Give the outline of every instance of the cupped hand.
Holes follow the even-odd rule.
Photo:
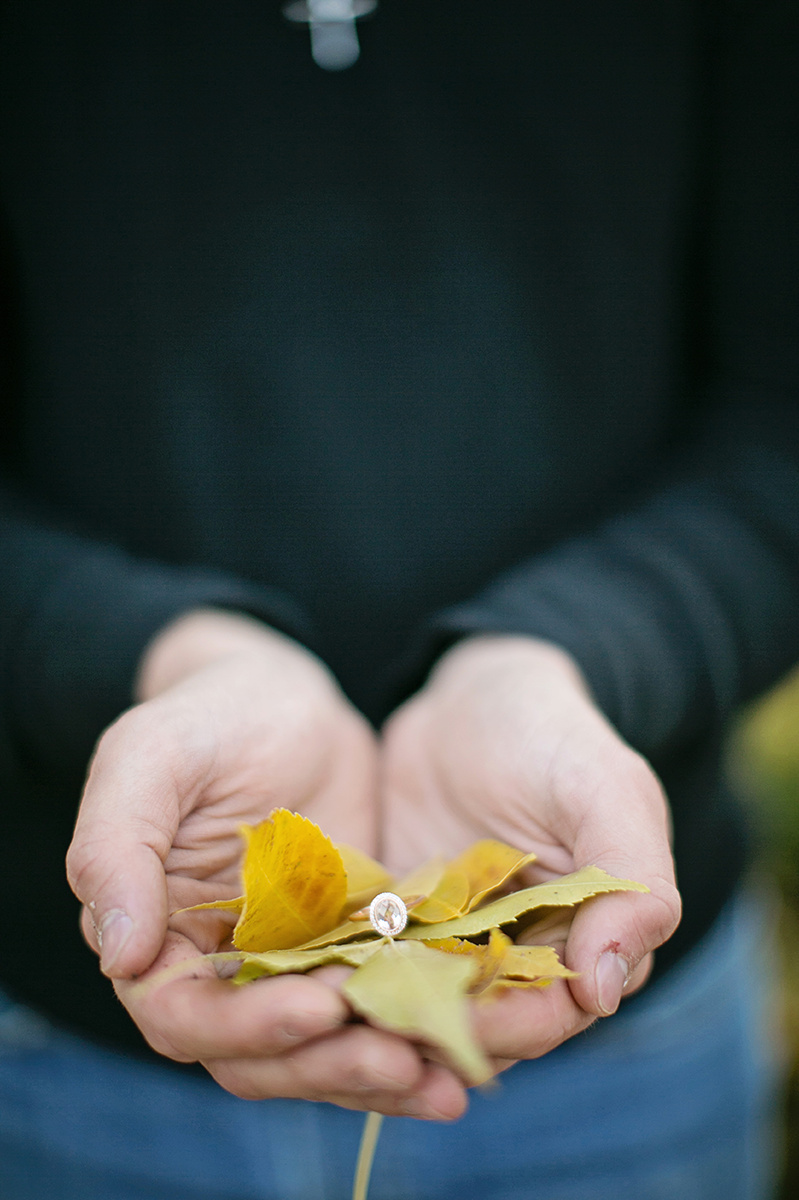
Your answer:
[[[240,893],[241,823],[258,823],[277,805],[307,814],[332,838],[375,854],[377,749],[373,731],[348,702],[320,661],[292,640],[246,617],[200,610],[176,621],[157,637],[143,659],[138,686],[140,702],[120,717],[99,741],[89,774],[67,863],[71,886],[83,904],[83,931],[133,1019],[154,1049],[178,1061],[200,1061],[225,1088],[246,1098],[285,1096],[327,1100],[355,1108],[438,1117],[456,1117],[464,1107],[463,1087],[447,1069],[424,1062],[417,1049],[398,1037],[354,1023],[334,977],[287,977],[232,989],[201,956],[216,948],[229,930],[222,915],[211,912],[173,916],[178,909]]]
[[[648,885],[649,893],[613,893],[586,902],[553,934],[567,964],[579,977],[541,989],[511,990],[492,1004],[475,1006],[475,1021],[486,1052],[497,1059],[536,1058],[618,1007],[623,994],[641,985],[650,968],[652,951],[672,934],[681,916],[670,845],[669,811],[661,786],[648,764],[621,739],[596,707],[573,660],[556,646],[525,637],[481,636],[460,642],[441,659],[424,688],[395,713],[384,729],[382,765],[382,858],[399,873],[438,853],[450,858],[479,837],[496,837],[538,857],[527,882],[537,882],[590,865]]]

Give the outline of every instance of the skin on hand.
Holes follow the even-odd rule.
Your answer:
[[[242,616],[200,611],[173,624],[154,641],[141,666],[138,704],[106,731],[93,761],[68,861],[71,884],[84,905],[83,929],[134,1020],[154,1049],[178,1061],[201,1061],[222,1086],[245,1098],[284,1096],[330,1101],[346,1107],[442,1120],[458,1117],[466,1107],[465,1089],[454,1073],[402,1038],[353,1022],[332,967],[308,977],[283,977],[233,990],[201,957],[224,937],[224,918],[214,913],[168,918],[175,909],[239,892],[240,823],[256,823],[278,805],[302,811],[334,838],[375,853],[378,755],[374,736],[318,660],[294,642]],[[477,638],[448,652],[424,689],[398,712],[386,727],[380,766],[384,817],[382,857],[398,871],[440,852],[449,858],[478,837],[495,836],[539,855],[532,877],[549,878],[590,862],[650,885],[652,896],[617,894],[583,905],[564,934],[564,960],[582,976],[541,990],[511,991],[492,1004],[474,1006],[477,1033],[497,1068],[544,1053],[617,1006],[624,986],[635,987],[648,971],[652,949],[671,934],[680,913],[670,854],[667,804],[652,771],[617,736],[594,706],[574,663],[556,648],[524,638]]]
[[[539,857],[527,873],[531,884],[593,864],[616,876],[647,884],[651,893],[613,893],[584,903],[560,933],[564,960],[580,976],[542,989],[511,990],[493,1003],[475,1006],[474,1021],[486,1052],[498,1059],[536,1058],[617,1008],[623,995],[642,985],[651,967],[652,951],[672,935],[681,915],[670,845],[670,814],[661,786],[648,764],[621,739],[596,707],[574,662],[559,648],[527,637],[483,637],[462,641],[443,657],[424,688],[392,717],[384,730],[382,856],[392,870],[403,872],[435,854],[452,857],[479,837],[496,837]]]
[[[139,703],[120,717],[99,741],[89,774],[67,863],[70,883],[83,905],[83,929],[129,1013],[153,1048],[178,1061],[201,1061],[224,1088],[247,1098],[288,1096],[331,1101],[350,1107],[447,1119],[460,1115],[466,1105],[463,1086],[445,1067],[429,1064],[406,1040],[350,1021],[353,1017],[334,980],[300,977],[265,980],[245,988],[232,988],[199,956],[214,949],[229,930],[216,912],[169,918],[175,910],[240,892],[241,823],[258,823],[277,805],[299,811],[316,821],[331,838],[376,853],[377,745],[371,728],[347,701],[322,663],[298,644],[247,617],[200,610],[173,623],[155,639],[143,659],[138,684]],[[160,976],[166,966],[178,973]]]

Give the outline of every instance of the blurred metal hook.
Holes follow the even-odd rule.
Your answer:
[[[333,71],[346,69],[356,62],[360,54],[360,48],[356,25],[357,19],[372,12],[377,6],[377,0],[292,0],[283,6],[283,14],[290,22],[309,25],[312,57],[317,64],[324,69]]]

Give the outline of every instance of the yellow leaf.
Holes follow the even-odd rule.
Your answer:
[[[467,1082],[474,1084],[487,1081],[492,1075],[491,1067],[473,1036],[470,1024],[466,994],[477,969],[471,958],[438,953],[417,940],[402,943],[389,940],[345,981],[341,990],[356,1011],[378,1026],[431,1044],[442,1050]]]
[[[508,949],[503,960],[502,969],[502,979],[520,981],[536,981],[541,979],[574,978],[578,975],[561,963],[555,950],[548,946],[529,946],[512,944]]]
[[[488,931],[493,927],[513,923],[526,914],[539,908],[570,907],[600,893],[627,890],[645,892],[649,890],[646,886],[632,881],[615,879],[598,867],[589,866],[564,877],[507,895],[463,916],[426,927],[425,938],[448,937],[471,937]],[[398,937],[405,938],[419,936],[408,927]]]
[[[536,855],[532,853],[525,854],[513,847],[495,839],[483,839],[472,844],[449,864],[451,869],[461,871],[466,875],[468,883],[468,912],[477,907],[487,896],[505,883],[525,866],[535,861]]]
[[[446,867],[429,895],[417,899],[415,903],[407,901],[409,920],[426,924],[438,923],[461,915],[466,909],[468,901],[468,881],[466,875],[461,871]]]
[[[419,896],[419,902],[431,895],[440,881],[447,867],[446,860],[440,855],[419,865],[399,881],[394,890],[403,898],[414,896]]]
[[[183,909],[176,910],[172,915],[177,915],[182,913],[202,911],[207,910],[227,911],[239,916],[243,909],[245,901],[245,897],[241,896],[228,900],[222,900],[202,903]]]
[[[345,844],[338,844],[336,848],[341,856],[347,877],[347,892],[345,902],[340,916],[348,915],[367,906],[376,895],[383,891],[394,890],[394,881],[392,876],[382,865],[358,849]]]
[[[482,993],[493,983],[500,974],[506,947],[513,943],[499,929],[492,929],[488,944],[478,944],[454,937],[442,939],[425,939],[425,944],[436,950],[450,954],[467,956],[474,962],[476,969],[468,991],[473,995]]]
[[[544,986],[556,978],[574,977],[574,973],[564,967],[551,947],[518,947],[500,930],[494,927],[491,931],[488,944],[477,944],[454,937],[442,939],[425,939],[425,944],[435,949],[451,954],[467,955],[474,960],[478,968],[470,987],[470,994],[477,995],[505,986],[509,981],[526,983]]]
[[[341,856],[332,843],[312,821],[284,809],[275,809],[267,820],[254,827],[244,825],[242,832],[246,842],[243,876],[245,903],[233,935],[233,942],[238,949],[259,952],[292,947],[314,938],[336,925],[346,897],[347,879]]]
[[[437,923],[460,915],[465,911],[468,900],[468,881],[464,872],[447,864],[445,860],[439,856],[420,865],[401,880],[394,891],[406,902],[409,920],[421,923]]]
[[[525,854],[491,838],[475,843],[449,864],[440,856],[423,863],[407,875],[396,885],[388,883],[378,890],[394,890],[405,901],[410,921],[425,924],[440,923],[461,915],[470,910],[536,857],[532,854]],[[366,919],[367,914],[364,909],[353,911],[349,913],[354,920]]]

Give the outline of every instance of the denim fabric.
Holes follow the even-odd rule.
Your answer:
[[[382,1126],[369,1200],[764,1200],[772,1195],[777,1151],[774,1129],[781,1071],[767,953],[769,919],[761,899],[745,893],[729,906],[710,935],[689,958],[620,1013],[538,1061],[520,1064],[505,1073],[497,1089],[473,1096],[468,1116],[451,1126],[391,1118]],[[5,1000],[0,1006],[0,1200],[349,1200],[363,1116],[325,1105],[290,1101],[244,1102],[226,1094],[211,1081],[127,1059],[56,1030],[30,1012]]]

